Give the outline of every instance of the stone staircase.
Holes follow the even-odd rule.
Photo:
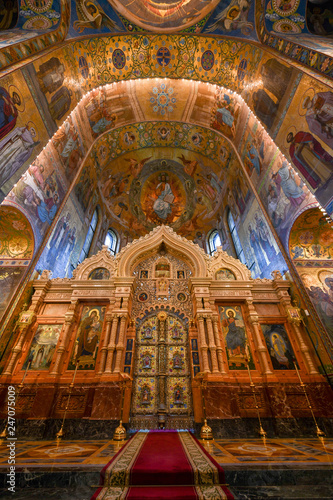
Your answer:
[[[331,467],[321,465],[314,468],[309,464],[296,467],[286,465],[274,468],[244,467],[224,466],[226,482],[237,500],[333,500],[333,475]],[[46,500],[89,500],[99,485],[100,467],[88,465],[84,466],[73,465],[70,470],[62,468],[53,471],[40,468],[19,471],[16,475],[16,491],[15,495],[7,491],[5,471],[1,472],[0,477],[1,481],[0,494],[1,500]]]

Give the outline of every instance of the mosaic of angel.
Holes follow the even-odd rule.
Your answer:
[[[104,11],[96,1],[86,0],[76,0],[75,4],[78,20],[74,21],[73,26],[75,30],[81,33],[86,29],[95,29],[108,28],[112,31],[123,31],[111,18],[106,15]]]

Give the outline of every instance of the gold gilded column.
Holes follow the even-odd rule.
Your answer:
[[[220,373],[218,365],[217,357],[216,348],[213,329],[212,319],[210,314],[205,315],[205,316],[207,327],[208,336],[209,344],[209,349],[211,354],[212,366],[212,372],[215,373]]]
[[[159,321],[158,342],[157,348],[158,350],[158,408],[159,420],[161,424],[165,423],[165,417],[162,416],[166,414],[166,346],[166,336],[167,314],[164,312],[160,312],[157,317]]]
[[[115,343],[118,326],[118,324],[119,318],[117,314],[113,314],[111,331],[110,340],[107,349],[107,356],[104,373],[108,373],[111,374],[111,373],[113,354],[115,347]]]
[[[204,324],[204,319],[203,315],[199,314],[197,318],[198,324],[198,328],[200,344],[200,349],[203,366],[203,371],[208,372],[210,372],[209,364],[208,359],[208,347],[206,343],[206,340]]]

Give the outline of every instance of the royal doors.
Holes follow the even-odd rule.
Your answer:
[[[166,428],[192,428],[192,401],[190,387],[190,377],[188,347],[188,333],[182,321],[175,316],[165,312],[146,317],[137,328],[136,339],[137,344],[134,371],[134,391],[132,400],[131,423],[131,428],[143,429]]]

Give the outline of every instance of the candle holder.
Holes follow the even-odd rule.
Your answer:
[[[295,359],[293,359],[293,364],[300,382],[303,391],[307,401],[308,408],[311,412],[312,417],[314,421],[316,429],[316,434],[319,439],[325,437],[325,433],[320,429],[318,425],[315,417],[313,411],[309,398],[306,391],[305,385],[302,380],[298,369],[297,364]]]
[[[204,423],[200,431],[200,438],[204,440],[214,440],[212,428],[208,425],[207,420],[206,413],[206,409],[204,393],[204,389],[207,385],[207,381],[205,377],[206,372],[199,372],[196,376],[197,379],[199,379],[200,386],[201,392],[202,404],[204,420]]]
[[[246,355],[245,359],[249,376],[250,380],[250,387],[251,387],[257,413],[257,415],[259,423],[259,435],[265,440],[267,436],[267,432],[263,429],[262,425],[259,411],[259,407],[255,391],[255,385],[253,382],[250,370],[249,363],[249,359]]]
[[[63,430],[66,416],[70,401],[72,390],[74,386],[74,383],[77,371],[79,364],[79,360],[76,360],[76,364],[75,369],[73,376],[72,383],[71,381],[69,392],[64,414],[61,427],[59,431],[56,433],[56,437],[57,439],[61,439],[64,435],[64,431]]]
[[[122,424],[123,414],[124,398],[125,394],[125,390],[127,386],[128,379],[126,375],[126,378],[120,381],[120,383],[122,391],[121,403],[120,420],[119,425],[115,430],[113,437],[113,440],[118,441],[122,441],[126,440],[127,436],[127,433],[125,428]]]

